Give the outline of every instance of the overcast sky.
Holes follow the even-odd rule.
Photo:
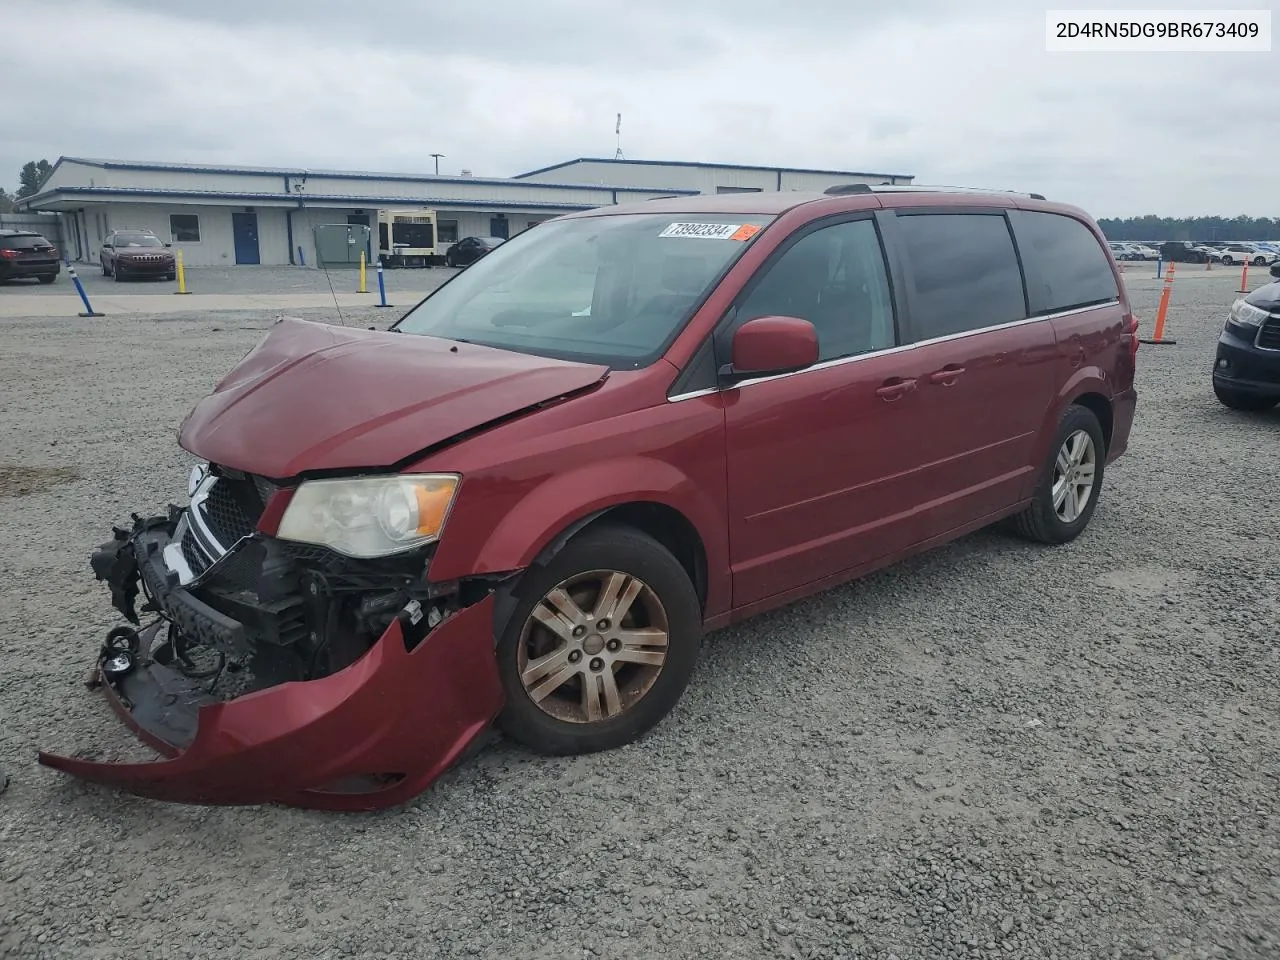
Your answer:
[[[372,4],[320,0],[61,0],[55,3],[5,1],[3,59],[8,84],[0,102],[0,184],[13,191],[24,160],[68,156],[430,172],[433,152],[444,153],[440,173],[504,176],[579,156],[614,156],[614,114],[623,113],[623,151],[629,159],[670,159],[911,173],[921,181],[1037,191],[1084,206],[1096,215],[1280,214],[1280,54],[1053,54],[1044,51],[1044,6],[1022,0],[414,0]],[[1159,8],[1265,8],[1268,2],[1161,1]],[[1140,5],[1093,0],[1087,7],[1127,8]]]

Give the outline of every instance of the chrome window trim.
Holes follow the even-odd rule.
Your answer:
[[[1119,298],[1107,301],[1036,316],[933,338],[912,343],[824,361],[796,371],[743,380],[729,387],[706,388],[666,398],[668,403],[672,403],[709,395],[731,389],[739,389],[761,383],[769,382],[835,367],[850,363],[904,352],[922,347],[961,339],[972,336],[1013,328],[1032,323],[1054,320],[1090,311],[1119,305]]]

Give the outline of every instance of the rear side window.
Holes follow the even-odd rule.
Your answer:
[[[1081,222],[1066,215],[1017,210],[1013,217],[1019,247],[1027,268],[1028,293],[1033,314],[1045,314],[1112,301],[1118,298],[1118,290],[1109,260],[1092,231]]]
[[[991,214],[899,214],[898,220],[914,283],[912,314],[917,340],[927,340],[1022,320],[1027,317],[1023,281],[1011,235],[1004,216]]]

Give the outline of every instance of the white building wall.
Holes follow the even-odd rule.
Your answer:
[[[283,194],[284,190],[284,176],[274,174],[249,174],[218,172],[212,173],[178,170],[147,170],[123,168],[84,167],[79,175],[93,182],[78,181],[88,186],[175,190],[190,189],[206,191]]]

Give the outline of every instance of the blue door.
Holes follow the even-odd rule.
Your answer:
[[[507,219],[503,214],[490,219],[490,236],[497,237],[504,239],[509,239],[509,223]]]
[[[232,212],[235,259],[236,264],[260,264],[260,258],[257,217],[255,212]]]

